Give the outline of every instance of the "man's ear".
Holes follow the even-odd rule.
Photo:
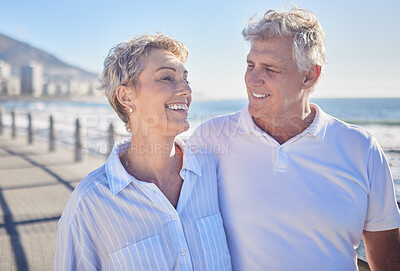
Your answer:
[[[121,105],[128,111],[133,105],[133,103],[132,90],[129,90],[128,87],[121,85],[116,89],[116,97]]]
[[[313,65],[310,70],[305,73],[303,84],[303,89],[309,89],[313,87],[318,80],[319,77],[321,73],[321,67],[317,65]]]

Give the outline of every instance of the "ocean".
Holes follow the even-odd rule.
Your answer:
[[[29,111],[32,115],[36,138],[46,140],[48,136],[49,116],[52,115],[55,121],[57,143],[72,147],[74,143],[74,126],[76,118],[80,119],[82,140],[84,151],[97,155],[107,155],[107,129],[112,122],[115,126],[116,140],[130,137],[122,123],[106,101],[102,102],[68,101],[40,100],[0,100],[0,109],[3,113],[2,120],[6,131],[11,129],[11,110],[16,111],[17,134],[26,134],[28,124],[27,115]],[[345,98],[341,99],[312,99],[312,102],[317,104],[326,112],[344,121],[361,126],[375,136],[382,147],[389,162],[394,180],[397,198],[400,202],[400,98]],[[188,131],[179,136],[186,140],[196,127],[204,121],[212,117],[238,111],[247,106],[247,100],[223,100],[221,101],[193,101],[189,111],[189,120],[191,127]],[[364,248],[361,244],[357,251],[361,258],[365,258]]]

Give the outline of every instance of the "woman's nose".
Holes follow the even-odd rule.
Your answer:
[[[182,79],[180,88],[179,89],[179,93],[178,95],[190,96],[192,94],[192,90],[190,86],[189,85],[188,81],[186,79]]]

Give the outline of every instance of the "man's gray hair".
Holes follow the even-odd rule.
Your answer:
[[[122,85],[130,87],[131,86],[135,86],[139,75],[144,68],[146,59],[146,57],[151,49],[164,49],[169,51],[175,55],[180,61],[185,62],[188,55],[188,51],[184,44],[172,38],[161,33],[156,34],[158,35],[150,35],[148,34],[137,37],[121,43],[112,48],[104,61],[104,66],[101,78],[100,79],[101,84],[100,88],[105,90],[105,94],[110,104],[116,112],[122,121],[126,124],[128,121],[126,110],[119,102],[116,96],[116,89]]]
[[[284,9],[280,12],[273,10],[269,10],[260,18],[251,18],[248,27],[241,32],[246,40],[252,42],[259,40],[266,40],[281,36],[293,36],[293,56],[296,62],[299,71],[308,71],[312,66],[317,65],[322,69],[326,59],[325,34],[315,15],[310,10],[298,8],[294,5],[290,11],[285,11]]]

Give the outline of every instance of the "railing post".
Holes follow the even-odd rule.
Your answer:
[[[3,113],[3,111],[4,110],[0,109],[0,135],[4,134],[3,133],[3,115],[2,117]]]
[[[49,120],[49,148],[50,152],[53,152],[55,149],[55,139],[54,126],[54,122],[53,117],[54,116],[50,115]]]
[[[81,143],[80,128],[80,124],[79,119],[76,119],[75,136],[75,161],[78,162],[82,160],[82,147]]]
[[[115,136],[114,127],[113,123],[110,123],[108,133],[108,140],[107,153],[107,157],[110,154],[114,145],[115,140]]]
[[[15,121],[16,117],[15,114],[16,116],[16,114],[14,110],[11,112],[12,124],[12,128],[11,126],[12,130],[11,128],[12,132],[12,138],[15,139],[16,137],[16,122],[15,124],[16,120]]]
[[[32,116],[30,112],[28,114],[28,143],[31,144],[33,143],[33,133],[32,120]]]

